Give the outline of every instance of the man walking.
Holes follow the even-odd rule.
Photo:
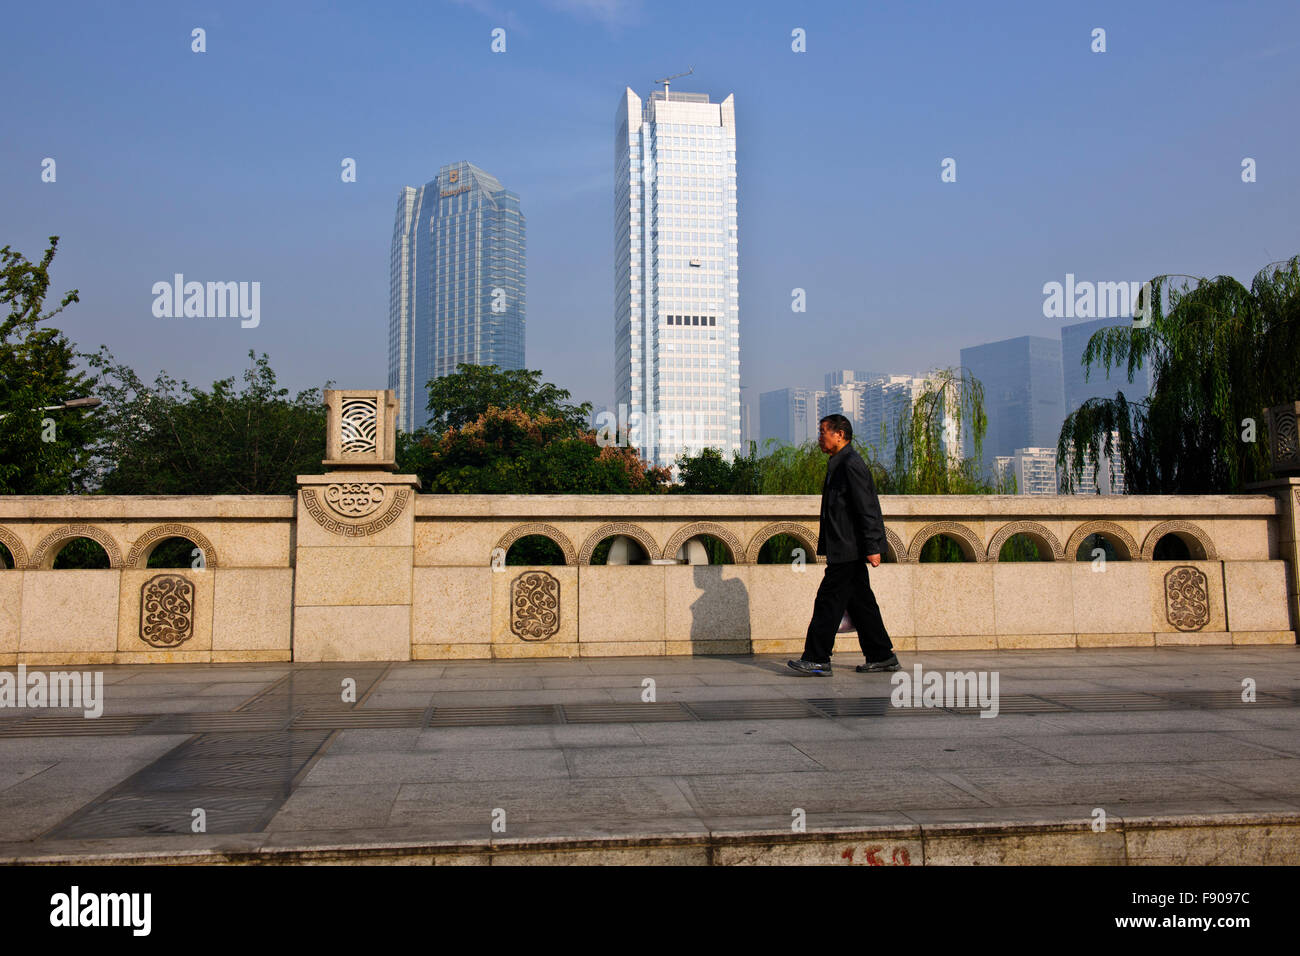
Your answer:
[[[832,414],[820,419],[818,444],[830,457],[822,492],[817,554],[827,556],[824,577],[819,588],[801,660],[790,660],[787,665],[804,676],[831,676],[830,660],[838,627],[846,610],[855,626],[866,663],[855,668],[859,672],[896,671],[900,669],[869,582],[867,564],[878,568],[885,543],[884,523],[869,468],[852,446],[852,424],[844,415]]]

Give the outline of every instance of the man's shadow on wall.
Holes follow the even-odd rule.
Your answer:
[[[717,656],[717,641],[727,641],[730,646],[725,650],[728,655],[752,654],[750,619],[750,597],[745,583],[738,578],[723,578],[724,571],[731,565],[696,564],[692,566],[693,582],[699,594],[691,606],[692,619],[690,635],[692,654]]]

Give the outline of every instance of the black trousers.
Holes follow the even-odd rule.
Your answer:
[[[856,628],[861,649],[867,661],[874,662],[888,659],[893,652],[892,644],[885,628],[878,604],[870,586],[866,560],[827,564],[815,601],[813,614],[807,633],[802,660],[819,663],[829,662],[839,626],[846,609]]]

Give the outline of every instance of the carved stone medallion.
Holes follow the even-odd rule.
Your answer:
[[[510,629],[513,634],[526,641],[544,641],[558,633],[560,622],[560,586],[558,580],[545,571],[529,571],[521,574],[515,578],[511,585]]]
[[[338,514],[351,518],[364,517],[374,512],[384,503],[386,495],[384,486],[378,483],[362,482],[344,482],[326,485],[324,496],[325,504]]]
[[[194,601],[195,593],[193,583],[184,577],[172,574],[159,574],[142,584],[140,638],[146,643],[157,648],[174,648],[188,641],[193,635]]]
[[[1209,623],[1208,590],[1206,574],[1194,566],[1176,566],[1165,575],[1166,614],[1168,622],[1180,631],[1198,631]]]

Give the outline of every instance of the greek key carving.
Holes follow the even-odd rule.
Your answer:
[[[624,535],[635,539],[645,551],[647,557],[653,558],[659,551],[658,546],[648,532],[634,524],[623,522],[614,522],[603,525],[586,538],[578,557],[578,564],[589,565],[595,549],[601,542],[613,535]]]
[[[904,563],[910,560],[907,548],[903,544],[902,540],[899,535],[887,527],[885,532],[888,546],[893,554],[895,563]]]
[[[677,530],[668,541],[661,554],[662,559],[673,559],[678,549],[690,538],[703,534],[708,534],[722,541],[730,551],[733,563],[747,563],[747,556],[738,539],[727,527],[711,522],[702,521],[689,524]]]
[[[202,552],[204,566],[209,569],[216,568],[218,564],[218,558],[215,549],[208,538],[201,532],[191,526],[175,523],[169,523],[151,529],[139,537],[130,548],[126,562],[128,568],[143,568],[146,564],[145,552],[153,542],[171,537],[180,537],[192,541]]]
[[[929,539],[942,533],[952,539],[965,542],[969,549],[971,560],[982,563],[985,559],[985,549],[983,543],[973,531],[960,523],[951,521],[942,521],[929,524],[920,530],[913,538],[908,553],[908,561],[918,562],[923,548]]]
[[[1197,555],[1194,547],[1190,548],[1192,558],[1196,560],[1217,560],[1217,554],[1210,538],[1202,529],[1193,523],[1182,520],[1170,520],[1158,524],[1147,534],[1141,556],[1143,560],[1152,560],[1155,548],[1161,538],[1170,533],[1180,533],[1194,538],[1202,550],[1204,555]]]
[[[140,639],[146,643],[157,648],[173,648],[185,643],[193,636],[194,599],[195,591],[192,582],[182,576],[170,574],[160,574],[150,579],[142,585]]]
[[[577,551],[566,535],[553,525],[541,523],[527,523],[513,528],[499,539],[494,549],[500,549],[503,554],[508,552],[515,541],[531,535],[541,535],[549,538],[560,547],[564,555],[566,565],[573,565],[577,563]],[[598,541],[591,544],[593,550]]]
[[[27,566],[28,560],[27,552],[20,539],[6,528],[0,527],[0,542],[6,546],[10,553],[12,561],[12,568],[21,569]]]
[[[362,537],[378,533],[393,524],[402,513],[411,494],[408,488],[398,488],[393,492],[389,506],[379,517],[365,523],[351,523],[345,518],[336,517],[329,512],[313,488],[303,487],[302,492],[303,503],[308,512],[321,527],[332,533],[350,537]]]
[[[1025,534],[1031,537],[1040,539],[1049,552],[1049,560],[1059,561],[1064,559],[1064,549],[1052,531],[1040,523],[1027,520],[1013,521],[999,528],[991,540],[987,550],[987,560],[995,562],[999,560],[1001,548],[1010,537],[1017,534]]]
[[[103,530],[95,526],[78,524],[63,526],[49,533],[41,540],[31,556],[29,566],[33,568],[42,568],[51,566],[62,546],[74,538],[85,537],[92,539],[101,545],[107,554],[111,568],[122,568],[122,559],[120,550],[116,542]]]
[[[548,573],[541,571],[529,571],[517,576],[511,583],[511,632],[524,641],[544,641],[558,633],[560,622],[560,586],[558,580]]]
[[[1120,555],[1122,560],[1138,560],[1140,556],[1139,550],[1132,535],[1120,525],[1110,521],[1099,520],[1082,523],[1071,535],[1066,545],[1064,553],[1066,560],[1075,560],[1083,541],[1091,534],[1102,534]]]
[[[817,535],[806,526],[797,522],[781,521],[764,526],[753,536],[746,554],[746,563],[757,564],[763,547],[769,539],[779,534],[787,535],[797,539],[805,551],[805,559],[807,563],[816,563],[816,555]]]
[[[1166,616],[1169,623],[1180,631],[1198,631],[1209,623],[1208,590],[1206,574],[1194,566],[1181,565],[1170,570],[1165,576]]]

